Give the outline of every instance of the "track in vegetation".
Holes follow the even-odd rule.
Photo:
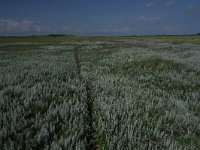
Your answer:
[[[76,66],[77,74],[79,77],[79,79],[82,85],[83,83],[85,88],[86,93],[85,106],[85,110],[84,114],[85,114],[84,118],[85,126],[86,146],[86,149],[89,150],[95,150],[96,148],[95,142],[93,134],[94,134],[94,131],[92,123],[93,113],[92,106],[93,108],[93,102],[91,92],[91,84],[86,78],[85,80],[83,76],[81,76],[81,66],[79,56],[79,49],[77,46],[74,50],[74,58]]]

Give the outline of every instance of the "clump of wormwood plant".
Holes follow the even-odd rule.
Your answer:
[[[99,147],[107,149],[111,148],[122,149],[122,148],[129,149],[198,149],[200,146],[198,142],[200,129],[200,117],[198,111],[200,107],[198,100],[200,97],[200,93],[198,88],[200,85],[200,76],[199,75],[200,71],[197,67],[195,70],[193,66],[196,62],[196,66],[199,62],[192,58],[200,57],[200,52],[193,51],[194,55],[186,59],[181,57],[182,53],[171,53],[166,51],[160,52],[147,49],[125,49],[127,50],[122,50],[100,61],[98,67],[94,67],[93,72],[96,79],[94,83],[97,89],[99,88],[96,100],[95,101],[97,111],[95,111],[95,116],[96,139],[98,139]]]
[[[179,51],[166,49],[158,50],[143,48],[119,48],[118,51],[107,49],[103,49],[96,47],[90,43],[84,43],[80,42],[71,44],[80,46],[85,45],[81,52],[82,73],[84,77],[91,77],[90,83],[91,83],[93,98],[93,116],[92,123],[94,127],[94,136],[97,149],[184,149],[199,149],[200,117],[199,111],[200,107],[199,101],[200,97],[199,87],[200,83],[200,60],[200,52],[192,49],[189,51]],[[87,96],[84,85],[82,85],[77,77],[74,61],[73,53],[64,50],[60,54],[58,50],[52,51],[41,51],[39,54],[37,50],[26,53],[10,53],[4,52],[0,54],[0,128],[0,149],[85,149],[85,135],[84,120],[85,104],[84,100]]]
[[[85,96],[81,89],[83,89],[75,75],[74,65],[71,58],[71,53],[67,52],[63,55],[52,55],[52,51],[48,54],[47,52],[39,54],[32,52],[31,56],[26,54],[22,55],[13,54],[13,58],[17,58],[16,64],[12,62],[16,60],[10,59],[11,54],[10,53],[0,57],[5,59],[1,59],[1,63],[8,62],[7,66],[1,66],[0,84],[2,88],[0,92],[0,112],[1,110],[0,119],[1,125],[0,148],[3,149],[55,149],[84,149],[84,140],[83,135],[84,131],[83,126],[83,113],[84,105],[80,98]],[[24,59],[17,59],[22,57]],[[68,58],[66,62],[66,57]]]

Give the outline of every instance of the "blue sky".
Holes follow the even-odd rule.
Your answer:
[[[33,35],[48,34],[71,34],[87,36],[104,35],[140,35],[163,34],[191,34],[200,32],[200,0],[57,0],[13,0],[0,0],[0,35],[28,35],[35,34]]]

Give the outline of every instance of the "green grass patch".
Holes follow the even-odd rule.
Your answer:
[[[89,37],[71,36],[65,35],[67,36],[33,36],[15,37],[0,37],[0,42],[4,43],[6,42],[7,43],[12,42],[10,43],[17,42],[15,43],[22,42],[32,42],[30,43],[37,42],[42,43],[47,42],[50,44],[56,43],[59,44],[60,42],[64,42],[69,41],[67,42],[72,42],[95,41],[109,41],[128,40],[136,40],[145,41],[164,42],[169,42],[175,44],[192,43],[190,44],[200,45],[200,36],[196,35],[164,35],[140,36],[105,36]]]
[[[0,47],[0,51],[10,51],[14,52],[27,51],[35,50],[39,48],[39,46],[37,45],[8,45],[10,46],[6,46]]]

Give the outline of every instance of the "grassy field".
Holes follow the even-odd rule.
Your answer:
[[[174,44],[180,44],[187,43],[196,45],[200,45],[200,35],[172,35],[166,36],[162,35],[154,36],[124,36],[108,37],[110,36],[105,37],[101,36],[93,37],[89,37],[69,36],[65,35],[67,36],[35,36],[17,37],[0,37],[0,43],[4,42],[8,43],[12,42],[21,43],[19,42],[36,43],[48,43],[52,44],[63,42],[67,42],[65,41],[71,42],[75,42],[80,41],[78,42],[85,41],[110,41],[127,40],[131,40],[148,41],[167,42]]]
[[[60,37],[20,37],[0,38],[0,149],[4,150],[17,149],[70,149],[74,150],[93,149],[103,150],[116,149],[128,149],[145,150],[147,149],[196,150],[200,149],[200,48],[200,36],[158,36],[136,37],[88,37],[62,36]]]

